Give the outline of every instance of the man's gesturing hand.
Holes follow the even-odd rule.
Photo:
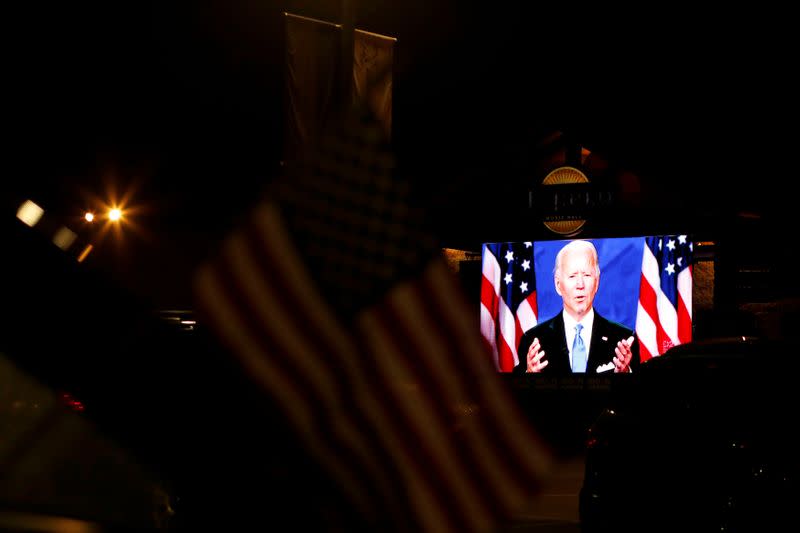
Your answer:
[[[630,371],[630,365],[632,357],[632,352],[631,347],[634,341],[634,336],[632,336],[627,339],[619,341],[615,350],[615,356],[613,360],[615,373],[622,373]]]
[[[534,339],[529,348],[527,354],[527,372],[537,373],[542,371],[542,369],[548,365],[548,360],[543,359],[545,352],[541,348],[538,337]]]

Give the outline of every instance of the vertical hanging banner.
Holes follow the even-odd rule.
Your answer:
[[[285,12],[286,52],[285,91],[285,123],[284,160],[299,160],[308,148],[319,136],[340,105],[338,98],[342,67],[339,53],[343,29],[341,25]],[[352,101],[363,101],[380,125],[386,138],[391,139],[392,120],[393,82],[396,38],[356,29],[353,36]]]
[[[325,125],[336,110],[339,63],[338,51],[341,34],[341,26],[335,24],[284,12],[286,52],[284,121],[285,128],[284,160],[299,160],[311,142],[318,138]]]
[[[396,38],[390,37],[356,29],[354,33],[353,84],[353,97],[354,101],[360,100],[364,102],[381,126],[386,137],[391,139],[392,123],[393,78]]]

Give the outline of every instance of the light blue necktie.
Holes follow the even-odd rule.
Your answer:
[[[572,367],[574,373],[585,373],[586,371],[587,357],[586,348],[580,333],[583,328],[582,324],[576,324],[576,333],[572,349]]]

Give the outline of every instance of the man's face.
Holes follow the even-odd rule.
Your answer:
[[[580,320],[592,308],[593,300],[598,288],[599,282],[596,266],[594,265],[592,255],[589,251],[569,250],[563,256],[560,269],[556,273],[555,280],[556,290],[562,297],[565,310],[576,320]]]

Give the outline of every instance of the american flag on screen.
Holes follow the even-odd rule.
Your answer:
[[[365,115],[345,123],[341,131],[323,141],[314,159],[276,186],[243,226],[225,242],[221,255],[198,273],[196,289],[202,314],[246,370],[279,405],[305,445],[372,529],[383,531],[496,531],[520,508],[531,502],[552,462],[549,450],[517,409],[496,374],[473,323],[466,298],[422,224],[422,214],[413,208],[408,184],[395,170],[395,161],[377,124]]]
[[[519,361],[517,346],[524,332],[536,325],[538,317],[532,241],[511,243],[489,243],[483,245],[480,320],[481,333],[490,348],[496,369],[503,372],[510,372]]]
[[[686,235],[646,236],[643,252],[639,305],[636,317],[636,332],[640,345],[641,362],[660,355],[673,346],[691,341],[692,335],[692,260],[693,244]]]

